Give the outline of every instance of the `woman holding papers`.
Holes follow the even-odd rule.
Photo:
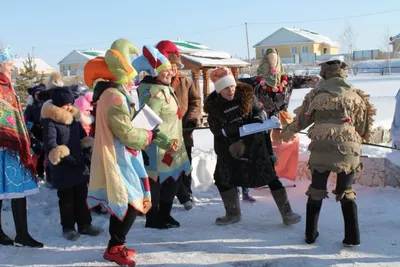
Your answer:
[[[284,142],[292,139],[296,133],[312,125],[307,135],[311,140],[309,147],[310,152],[309,165],[312,175],[312,181],[306,193],[308,197],[305,237],[305,242],[310,244],[315,242],[319,234],[317,230],[319,216],[323,200],[328,197],[327,182],[331,172],[337,173],[336,189],[332,193],[336,195],[336,200],[340,201],[345,225],[345,237],[342,242],[346,246],[360,245],[360,238],[357,213],[356,195],[352,187],[355,172],[362,171],[362,165],[360,161],[361,147],[361,142],[368,142],[371,137],[373,118],[377,110],[369,103],[369,98],[363,91],[354,88],[346,82],[347,74],[347,64],[337,57],[321,64],[320,76],[324,79],[316,87],[307,94],[301,106],[294,110],[296,116],[293,122],[284,128],[282,135]]]
[[[131,122],[135,114],[133,101],[130,96],[130,92],[137,73],[130,63],[130,55],[139,52],[128,40],[120,39],[112,44],[110,49],[106,52],[105,57],[97,57],[87,62],[84,69],[84,76],[85,82],[90,88],[94,88],[93,100],[96,104],[96,119],[95,138],[91,162],[90,178],[88,198],[88,204],[90,208],[101,205],[111,214],[110,218],[109,231],[111,237],[103,257],[108,260],[124,266],[135,266],[135,261],[131,258],[136,255],[136,250],[124,247],[126,237],[139,212],[146,214],[151,207],[151,199],[148,176],[145,169],[140,151],[151,143],[153,139],[157,137],[157,132],[134,127]]]
[[[215,183],[219,191],[225,207],[226,215],[216,219],[216,225],[226,225],[238,222],[241,218],[241,213],[237,185],[251,188],[268,185],[281,214],[285,226],[300,222],[301,216],[293,213],[285,190],[278,178],[273,167],[273,153],[270,139],[265,131],[240,137],[240,127],[246,124],[257,122],[264,122],[265,116],[258,104],[254,94],[252,86],[235,81],[234,77],[230,69],[225,67],[221,67],[214,70],[211,74],[211,78],[214,83],[215,89],[206,100],[204,109],[208,116],[208,122],[214,137],[214,149],[217,156],[217,163],[214,175]]]
[[[149,175],[153,207],[150,212],[146,215],[146,227],[161,229],[166,229],[180,226],[179,222],[170,215],[174,199],[176,195],[179,185],[178,180],[183,175],[189,175],[191,171],[191,165],[188,158],[182,132],[182,114],[177,97],[173,89],[170,85],[172,77],[172,72],[171,65],[167,58],[158,51],[155,47],[149,46],[143,46],[143,55],[134,60],[131,64],[139,71],[146,71],[149,75],[142,80],[138,88],[139,101],[141,105],[147,104],[164,122],[157,128],[161,131],[158,136],[150,146],[145,150],[149,159],[146,169]]]

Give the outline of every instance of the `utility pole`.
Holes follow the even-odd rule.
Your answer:
[[[250,64],[250,50],[249,45],[248,32],[247,21],[245,24],[246,35],[247,45],[248,61]]]

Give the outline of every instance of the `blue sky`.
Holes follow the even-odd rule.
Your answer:
[[[338,0],[334,1],[298,0],[273,1],[259,0],[235,1],[214,1],[210,0],[196,1],[179,0],[161,1],[114,0],[110,1],[96,0],[68,0],[63,1],[51,0],[5,0],[0,4],[2,23],[0,41],[11,45],[14,54],[25,57],[35,46],[35,56],[43,59],[54,67],[65,56],[74,49],[107,49],[114,40],[121,37],[129,39],[140,49],[145,44],[154,45],[159,41],[165,39],[177,39],[200,42],[214,49],[226,51],[238,56],[247,57],[247,49],[244,22],[248,23],[250,47],[281,27],[293,27],[311,30],[327,36],[337,41],[346,26],[351,25],[357,36],[355,49],[373,49],[381,47],[387,31],[392,35],[400,34],[400,11],[388,13],[337,20],[311,21],[331,18],[355,16],[370,13],[400,9],[400,0],[370,1]],[[251,56],[254,56],[254,49],[250,48]]]

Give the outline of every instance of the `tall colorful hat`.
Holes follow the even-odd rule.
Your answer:
[[[184,65],[182,64],[179,50],[176,45],[176,44],[171,41],[167,40],[162,40],[164,41],[160,41],[156,46],[157,49],[166,57],[167,57],[171,64],[176,64],[180,70],[184,68]]]
[[[132,54],[139,55],[139,51],[129,40],[123,39],[118,39],[112,44],[110,49],[106,53],[104,57],[97,57],[87,62],[84,68],[84,77],[85,83],[88,87],[93,88],[96,81],[100,79],[109,81],[121,84],[124,84],[135,78],[137,76],[137,72],[130,63],[131,59],[130,57]]]
[[[171,64],[167,58],[162,54],[160,52],[157,48],[147,45],[146,44],[143,48],[143,53],[144,54],[132,61],[132,65],[138,72],[145,71],[151,75],[151,76],[156,77],[161,72],[165,69],[171,66]]]
[[[14,58],[11,52],[11,50],[9,46],[5,46],[7,47],[0,48],[0,63],[2,63],[6,61],[11,60]]]

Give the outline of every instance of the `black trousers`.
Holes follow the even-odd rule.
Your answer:
[[[152,207],[155,208],[159,206],[161,200],[162,201],[169,203],[173,201],[177,193],[180,182],[178,181],[182,178],[180,178],[176,181],[170,178],[160,184],[159,180],[156,182],[154,181],[150,178],[151,199],[152,203]]]
[[[176,195],[180,203],[183,204],[189,201],[190,201],[192,193],[191,186],[192,182],[192,178],[191,174],[187,175],[182,175],[181,179],[179,179],[179,185],[178,190]],[[190,163],[192,162],[192,147],[190,146],[186,146],[186,149],[187,153]]]
[[[353,173],[346,174],[345,172],[339,172],[341,173],[337,173],[337,179],[335,191],[339,194],[344,192],[345,190],[352,189],[352,186],[355,174]],[[326,171],[322,173],[321,173],[317,171],[313,171],[312,176],[312,181],[310,187],[314,189],[321,190],[326,190],[327,188],[327,184],[329,176],[331,172],[332,171]],[[307,203],[322,204],[322,200],[313,200],[310,196]]]
[[[57,193],[59,200],[59,207],[60,213],[61,223],[63,230],[68,230],[75,229],[75,223],[77,223],[79,230],[86,226],[91,224],[92,218],[86,202],[88,191],[88,187],[87,182],[70,188],[58,189]]]
[[[269,183],[268,182],[268,187],[271,191],[275,191],[284,188],[279,178],[277,178],[275,179]],[[216,184],[217,187],[220,193],[227,191],[236,187],[229,187],[222,185]]]
[[[128,209],[125,217],[123,221],[121,221],[115,216],[110,216],[109,231],[109,233],[111,237],[109,241],[108,247],[111,248],[109,247],[124,245],[126,240],[126,237],[134,222],[139,212],[132,207],[128,205]]]
[[[37,161],[36,167],[37,171],[39,177],[43,178],[44,177],[45,167],[45,153],[43,149],[42,151],[39,155]]]

